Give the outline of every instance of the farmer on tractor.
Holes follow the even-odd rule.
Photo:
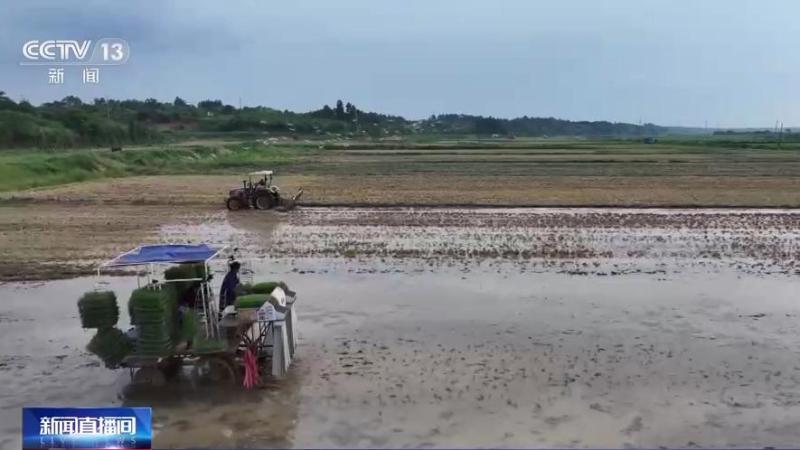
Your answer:
[[[226,204],[227,208],[232,211],[254,208],[257,209],[271,209],[275,207],[281,210],[288,210],[293,208],[297,199],[302,195],[303,190],[299,189],[297,193],[291,198],[286,198],[281,196],[279,188],[272,184],[272,180],[273,172],[268,170],[249,173],[247,180],[243,180],[241,188],[234,189],[230,191]]]

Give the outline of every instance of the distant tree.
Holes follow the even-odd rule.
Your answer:
[[[484,117],[480,117],[475,120],[474,128],[476,134],[482,134],[486,135],[495,134],[506,134],[507,131],[502,121],[498,119],[491,117],[486,118]]]
[[[131,119],[128,123],[128,137],[130,141],[135,142],[136,142],[137,138],[137,126],[135,121]]]
[[[82,105],[83,103],[79,97],[70,95],[71,96],[64,97],[61,102],[64,106],[69,107],[78,107]]]
[[[345,114],[348,120],[354,120],[356,119],[358,115],[357,108],[352,104],[348,102],[345,106]]]
[[[99,98],[93,99],[93,104],[84,104],[79,97],[73,96],[36,106],[22,100],[14,101],[4,92],[0,92],[0,147],[38,147],[48,148],[83,145],[99,145],[134,142],[139,143],[156,142],[168,137],[171,129],[183,127],[206,131],[258,131],[326,134],[331,135],[364,135],[375,136],[434,133],[461,135],[476,133],[482,135],[496,134],[522,136],[660,136],[668,130],[651,124],[640,125],[606,122],[570,121],[547,117],[533,117],[525,116],[513,119],[502,119],[461,114],[441,114],[417,121],[409,121],[402,117],[359,110],[356,105],[339,100],[333,105],[324,105],[318,110],[302,113],[263,107],[245,107],[239,111],[219,100],[206,99],[193,106],[178,96],[170,103],[164,103],[152,98],[146,100]],[[172,124],[172,127],[154,127],[153,124]],[[792,139],[787,128],[784,139]]]
[[[0,92],[0,110],[6,110],[15,109],[17,105],[16,104],[13,100],[6,96],[5,92],[1,91]]]
[[[196,105],[200,108],[211,110],[216,110],[221,109],[223,105],[221,100],[203,100]]]
[[[342,100],[337,100],[335,111],[335,118],[341,120],[345,118],[345,114],[344,107]]]
[[[25,112],[31,113],[35,113],[35,108],[31,103],[26,100],[21,100],[17,105],[19,110]]]

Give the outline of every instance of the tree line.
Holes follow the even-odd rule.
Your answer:
[[[203,100],[194,105],[179,97],[170,102],[162,102],[152,98],[141,100],[118,100],[99,97],[88,103],[73,95],[37,106],[23,100],[17,103],[0,90],[0,148],[27,147],[54,148],[85,146],[156,143],[192,132],[252,132],[268,134],[315,136],[373,137],[436,134],[494,136],[636,136],[661,134],[666,129],[650,124],[643,125],[603,122],[579,122],[550,118],[526,117],[511,119],[455,114],[435,115],[423,120],[409,120],[402,117],[361,110],[352,103],[337,100],[333,106],[325,105],[320,109],[301,113],[259,106],[238,108],[218,100]]]

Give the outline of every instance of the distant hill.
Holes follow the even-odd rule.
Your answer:
[[[712,130],[700,127],[681,127],[670,126],[666,127],[662,127],[666,129],[666,134],[677,135],[707,135],[711,134]]]
[[[667,129],[651,124],[637,125],[625,123],[615,123],[604,121],[573,121],[551,118],[524,117],[511,119],[505,119],[468,115],[444,114],[429,118],[419,124],[418,128],[422,133],[429,132],[447,134],[507,135],[540,137],[547,136],[623,137],[660,135],[666,133]]]
[[[260,135],[288,135],[310,137],[380,137],[422,135],[539,136],[635,137],[667,134],[672,129],[651,124],[639,125],[601,121],[571,121],[552,118],[525,117],[510,119],[458,114],[443,114],[416,121],[397,116],[359,110],[355,105],[338,100],[334,106],[325,105],[317,110],[301,113],[264,107],[247,107],[239,109],[218,100],[205,100],[192,105],[178,97],[172,102],[160,102],[156,99],[134,100],[94,99],[93,103],[86,103],[74,96],[36,106],[24,101],[17,103],[0,91],[0,147],[31,147],[54,148],[93,145],[109,145],[158,142],[196,133],[256,133]]]

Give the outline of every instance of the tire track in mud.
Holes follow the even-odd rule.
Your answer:
[[[745,270],[789,273],[795,270],[795,262],[800,255],[800,210],[671,210],[659,209],[637,210],[626,209],[524,208],[393,208],[302,208],[288,215],[271,231],[268,251],[251,250],[257,255],[290,257],[379,258],[417,258],[444,263],[489,260],[504,260],[514,262],[534,262],[548,266],[559,265],[576,272],[601,272],[612,275],[635,269],[654,270],[668,266],[734,266]]]

